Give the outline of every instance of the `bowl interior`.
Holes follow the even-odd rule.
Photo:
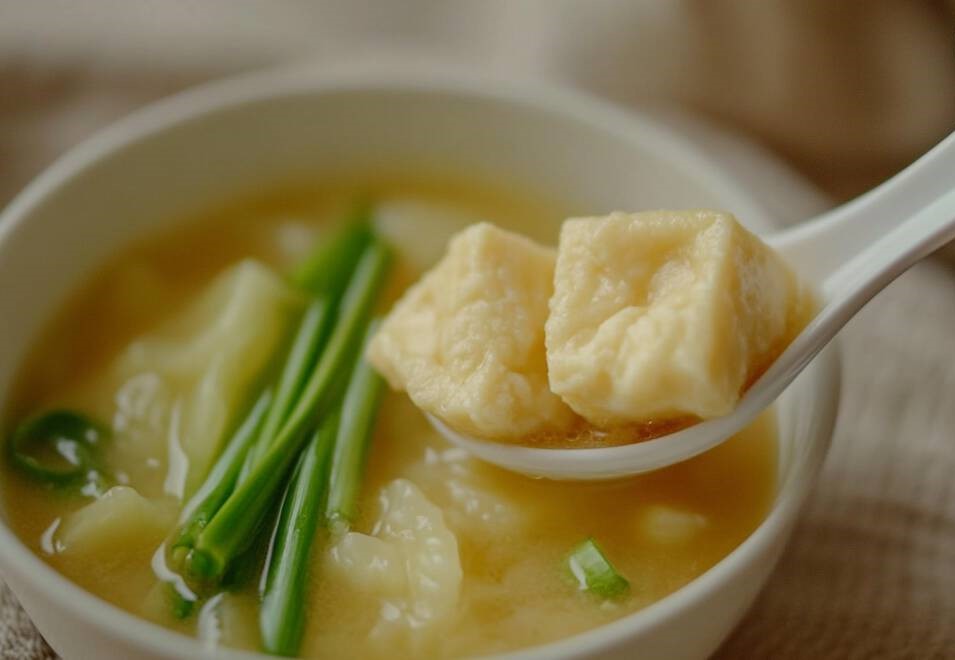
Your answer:
[[[0,318],[7,319],[0,356],[0,402],[6,401],[14,373],[36,333],[77,283],[109,255],[131,241],[213,203],[293,179],[356,171],[450,172],[547,197],[570,200],[575,207],[597,214],[616,209],[715,207],[731,210],[757,231],[771,229],[773,222],[761,205],[676,136],[652,123],[564,93],[427,80],[357,79],[330,82],[269,77],[224,84],[175,98],[129,118],[68,155],[38,180],[7,209],[0,223]],[[805,485],[822,460],[832,414],[833,372],[823,362],[808,369],[780,400],[780,492]],[[63,596],[86,615],[176,652],[199,648],[142,622],[126,621],[112,608],[94,599],[83,601],[56,574],[42,576],[43,589],[63,589]],[[47,570],[3,527],[3,561],[7,572],[33,576]],[[651,616],[646,610],[618,621]]]

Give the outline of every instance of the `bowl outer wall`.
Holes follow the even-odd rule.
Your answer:
[[[683,119],[678,134],[659,121],[624,112],[576,94],[531,85],[416,72],[314,74],[278,71],[209,85],[142,110],[71,151],[27,188],[0,217],[0,317],[21,320],[4,326],[6,351],[0,354],[0,399],[5,401],[12,376],[28,340],[66,296],[71,284],[128,239],[187,212],[241,191],[303,174],[400,162],[412,150],[422,169],[473,169],[482,179],[520,172],[518,184],[558,197],[566,190],[596,209],[679,206],[722,206],[735,212],[758,231],[775,224],[765,205],[726,172],[732,168],[705,155],[683,136],[689,131],[698,140],[709,133],[705,126]],[[773,511],[753,535],[719,564],[685,588],[642,611],[570,639],[520,652],[520,657],[610,657],[697,658],[710,654],[737,622],[769,574],[787,538],[800,505],[823,460],[835,414],[838,385],[837,359],[831,349],[804,376],[815,392],[815,427],[804,431],[802,458],[786,470]],[[0,527],[0,562],[4,576],[52,646],[66,658],[255,657],[230,650],[210,651],[191,639],[140,620],[79,589],[32,554],[7,527]],[[774,186],[789,177],[795,190],[802,185],[769,160],[765,168],[752,168],[760,154],[738,142],[748,169],[775,172]],[[325,109],[326,120],[304,138],[288,122],[314,120]],[[350,110],[351,129],[328,129],[327,122]],[[323,162],[309,162],[309,142],[323,145]],[[252,162],[242,156],[265,151],[272,155]],[[40,241],[51,235],[61,237],[53,247]],[[394,131],[395,107],[405,123]],[[279,144],[264,144],[277,135]]]

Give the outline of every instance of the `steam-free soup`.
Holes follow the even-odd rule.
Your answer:
[[[212,584],[177,576],[183,566],[171,550],[187,502],[207,480],[264,384],[275,382],[309,303],[285,279],[333,230],[361,193],[374,192],[373,226],[396,254],[376,306],[382,312],[443,253],[449,235],[482,219],[553,245],[567,209],[499,190],[452,183],[367,181],[291,188],[215,210],[120,252],[79,288],[40,337],[23,365],[4,418],[8,439],[21,421],[54,409],[77,410],[104,428],[98,451],[100,474],[65,487],[39,480],[5,460],[1,485],[11,526],[38,556],[83,588],[143,618],[210,643],[252,649],[296,649],[302,657],[455,657],[518,649],[564,638],[632,613],[675,591],[717,563],[748,536],[766,515],[775,490],[776,450],[773,416],[768,413],[734,439],[690,461],[651,474],[613,483],[583,484],[529,479],[491,467],[444,443],[404,394],[382,391],[353,518],[344,525],[318,524],[294,603],[275,609],[285,617],[302,616],[303,632],[295,642],[264,640],[262,630],[295,631],[287,620],[262,623],[273,604],[262,606],[261,575],[279,505],[271,506],[224,578]],[[567,558],[589,538],[626,588],[601,592],[581,578]],[[283,485],[307,469],[304,460],[287,469]],[[346,369],[334,376],[341,389],[351,390]],[[51,444],[54,454],[76,446]]]

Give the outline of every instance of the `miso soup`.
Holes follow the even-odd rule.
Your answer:
[[[499,189],[455,182],[369,179],[294,186],[172,222],[168,231],[126,247],[83,282],[41,335],[21,369],[3,421],[8,448],[1,488],[11,526],[36,555],[84,589],[142,618],[211,644],[321,658],[448,658],[515,650],[571,636],[632,613],[674,592],[719,562],[757,527],[771,506],[777,484],[774,416],[769,412],[732,440],[690,461],[646,475],[606,484],[534,480],[485,464],[443,441],[405,394],[389,391],[361,360],[361,335],[370,315],[384,313],[413,281],[440,258],[452,233],[484,220],[552,245],[568,208]],[[352,254],[341,227],[355,213],[364,213],[391,258],[336,266],[327,253],[314,273],[302,275],[323,245],[339,239],[337,256]],[[594,562],[613,581],[601,587],[582,578],[576,558]],[[216,484],[222,487],[220,500],[201,521],[194,509]],[[362,314],[360,276],[376,283],[368,314]],[[340,287],[326,281],[337,267],[345,274]],[[249,498],[233,506],[228,499],[244,487]],[[74,417],[44,418],[58,409]],[[588,559],[575,555],[590,540]]]

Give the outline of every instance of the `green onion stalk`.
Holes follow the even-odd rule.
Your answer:
[[[355,519],[364,465],[384,382],[363,358],[364,347],[377,328],[377,322],[371,322],[354,358],[354,364],[340,408],[327,415],[302,454],[283,502],[265,572],[260,613],[260,629],[265,650],[270,653],[291,656],[297,654],[304,630],[308,564],[318,525],[320,521],[340,532]]]
[[[342,299],[337,321],[326,346],[303,388],[294,408],[265,453],[252,469],[247,479],[236,488],[209,523],[203,528],[187,558],[187,569],[193,577],[202,581],[219,581],[230,564],[253,540],[271,501],[275,498],[305,441],[310,426],[329,411],[336,378],[361,340],[369,316],[383,282],[389,259],[389,250],[376,240],[365,248]]]

